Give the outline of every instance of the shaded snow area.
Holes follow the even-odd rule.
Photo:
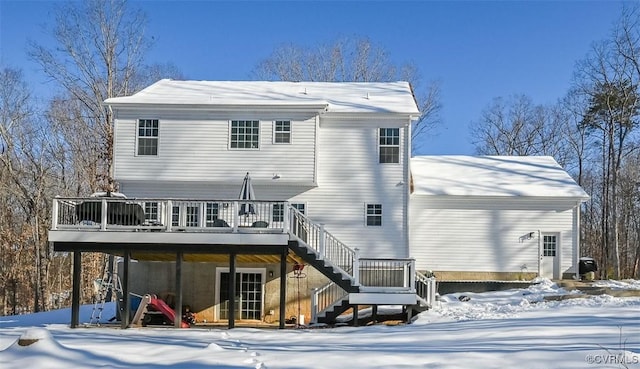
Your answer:
[[[640,368],[640,297],[619,298],[603,295],[557,301],[545,301],[544,297],[550,295],[579,294],[579,291],[566,291],[547,280],[529,288],[487,293],[459,293],[443,296],[434,309],[418,315],[411,325],[348,327],[309,329],[209,329],[135,328],[124,330],[113,328],[68,328],[69,310],[0,318],[0,368],[135,368],[331,368],[582,368]],[[638,281],[596,282],[608,288],[638,288]],[[82,320],[88,320],[92,307],[83,307],[81,314]]]

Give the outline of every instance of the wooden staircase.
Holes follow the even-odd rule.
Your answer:
[[[359,306],[396,305],[403,305],[408,313],[407,320],[410,320],[412,314],[431,308],[435,299],[435,279],[416,272],[414,259],[384,259],[360,258],[358,249],[351,249],[324,229],[323,225],[315,223],[294,208],[288,207],[288,220],[290,237],[289,248],[303,260],[328,278],[332,283],[313,291],[311,304],[312,312],[311,322],[331,324],[336,323],[336,318],[351,308],[355,309]]]
[[[345,272],[340,268],[335,267],[330,261],[328,261],[305,245],[298,241],[289,242],[289,248],[308,264],[313,267],[329,279],[335,283],[346,292],[359,292],[359,288],[353,277]]]

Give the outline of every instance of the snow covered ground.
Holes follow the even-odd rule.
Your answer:
[[[202,329],[138,328],[125,330],[108,328],[68,328],[69,310],[0,318],[0,368],[137,368],[288,368],[542,368],[640,368],[640,297],[617,298],[605,295],[544,302],[545,295],[574,294],[579,292],[563,290],[546,279],[539,284],[529,288],[487,293],[458,293],[444,296],[436,309],[420,314],[411,325],[276,330],[272,329]],[[640,281],[610,282],[597,282],[604,287],[631,289],[640,289]],[[29,346],[19,346],[17,340],[21,339],[41,339]],[[91,306],[82,308],[81,317],[87,321],[91,313]],[[469,301],[459,301],[465,295]]]

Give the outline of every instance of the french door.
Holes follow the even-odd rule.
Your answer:
[[[235,315],[236,319],[247,320],[261,320],[263,313],[263,292],[264,270],[237,270],[235,280],[235,294],[234,298],[235,306]],[[219,271],[218,297],[219,305],[219,312],[218,316],[220,320],[228,320],[229,316],[229,288],[230,274],[228,269]]]

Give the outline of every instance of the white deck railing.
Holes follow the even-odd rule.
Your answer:
[[[429,302],[429,308],[434,304],[436,291],[435,278],[425,276],[415,271],[415,259],[390,259],[356,258],[359,293],[397,294],[402,293],[416,294],[425,303]],[[321,288],[313,289],[311,299],[311,314],[313,323],[317,323],[320,315],[340,302],[348,293],[332,282]]]
[[[145,230],[172,232],[236,232],[243,229],[253,229],[286,232],[288,228],[286,213],[287,203],[282,201],[208,200],[164,199],[129,199],[113,197],[98,197],[94,198],[54,198],[52,209],[52,230],[70,230],[134,231]]]
[[[105,231],[139,231],[143,230],[163,232],[254,232],[287,233],[313,251],[323,260],[349,277],[361,292],[378,293],[417,293],[421,300],[431,305],[435,302],[435,278],[430,278],[416,272],[414,259],[386,259],[360,258],[358,249],[352,249],[325,230],[322,224],[315,223],[285,201],[231,200],[142,199],[110,197],[93,197],[89,198],[54,198],[52,209],[52,230]],[[314,290],[312,297],[312,315],[315,321],[318,315],[346,296],[347,292],[332,283],[322,288]]]
[[[313,222],[303,214],[293,207],[289,207],[288,217],[290,228],[290,233],[309,248],[315,252],[324,260],[329,261],[333,267],[340,269],[347,275],[357,280],[358,276],[352,271],[357,270],[358,250],[350,248],[324,229],[324,225]]]
[[[311,298],[311,323],[317,323],[319,315],[335,305],[339,304],[348,294],[346,291],[333,282],[330,283],[321,288],[316,288],[312,289]]]
[[[437,289],[436,278],[432,275],[428,276],[418,272],[415,273],[416,281],[416,294],[422,299],[422,303],[431,308],[435,306],[436,301]]]
[[[387,259],[359,258],[359,280],[362,292],[371,290],[376,291],[399,292],[415,292],[415,259]]]

